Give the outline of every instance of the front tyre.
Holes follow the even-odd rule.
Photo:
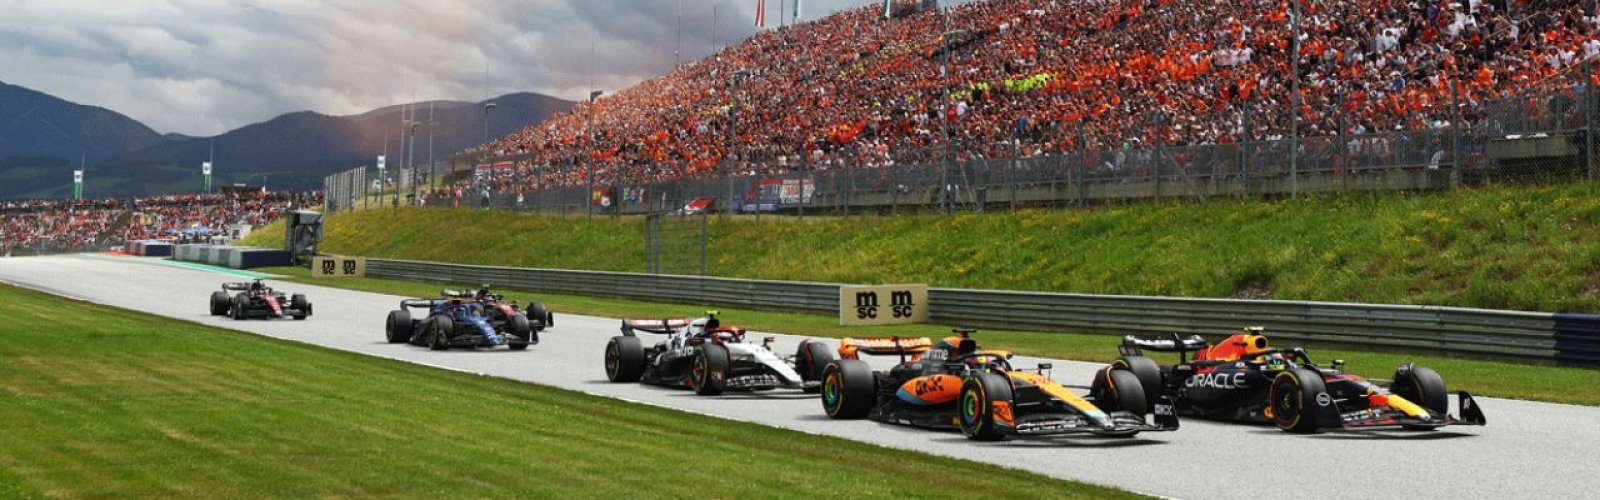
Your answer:
[[[508,328],[513,335],[519,338],[526,343],[511,343],[507,345],[510,350],[524,350],[531,344],[537,343],[537,339],[534,334],[533,329],[526,315],[522,313],[517,313],[511,317],[508,323]]]
[[[1094,398],[1096,406],[1105,411],[1124,411],[1142,416],[1149,414],[1150,404],[1140,380],[1133,372],[1123,369],[1118,369],[1113,366],[1099,369],[1091,385],[1091,394]]]
[[[432,350],[440,351],[449,349],[449,340],[454,330],[453,322],[449,317],[441,315],[436,315],[429,320],[427,336],[428,342],[428,347]]]
[[[845,359],[834,361],[826,365],[822,373],[822,388],[821,401],[826,414],[833,419],[859,419],[867,416],[876,402],[877,380],[869,365],[859,360]]]
[[[1321,404],[1316,398],[1326,395],[1325,383],[1319,374],[1306,369],[1291,369],[1279,373],[1274,379],[1269,391],[1269,404],[1272,411],[1272,422],[1281,429],[1290,433],[1303,434],[1315,433],[1318,429],[1317,419],[1313,413],[1315,406]]]
[[[1448,395],[1445,384],[1441,376],[1429,368],[1421,366],[1413,366],[1408,370],[1403,368],[1396,371],[1390,388],[1390,392],[1423,407],[1438,416],[1446,415],[1448,411]]]
[[[1136,377],[1147,400],[1145,406],[1149,407],[1153,406],[1155,399],[1161,395],[1163,390],[1162,374],[1159,365],[1149,358],[1142,356],[1123,356],[1112,362],[1109,366],[1114,370],[1127,371]]]
[[[995,441],[1004,439],[1004,434],[998,429],[997,424],[1011,424],[1015,421],[1012,412],[1012,392],[1009,380],[998,373],[981,373],[967,379],[963,384],[958,402],[959,410],[959,423],[963,434],[971,440],[984,441]]]
[[[726,347],[720,344],[706,343],[701,348],[691,365],[691,379],[695,392],[700,395],[720,395],[725,389],[727,375],[730,363],[730,354]]]

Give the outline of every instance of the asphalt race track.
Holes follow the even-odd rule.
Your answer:
[[[1136,438],[1070,438],[974,443],[955,433],[942,433],[861,421],[838,422],[827,419],[815,397],[789,391],[702,397],[687,391],[606,382],[602,364],[603,345],[619,331],[617,319],[556,314],[556,327],[542,334],[542,343],[525,351],[430,351],[421,347],[385,344],[382,329],[386,315],[402,297],[285,283],[272,284],[288,292],[307,293],[317,314],[306,321],[237,321],[207,315],[206,298],[223,281],[242,281],[236,276],[125,257],[78,255],[0,259],[0,281],[74,298],[342,350],[525,381],[733,419],[1029,470],[1047,475],[1120,487],[1141,493],[1184,498],[1248,498],[1265,496],[1295,498],[1377,498],[1381,497],[1470,498],[1503,497],[1595,498],[1600,478],[1600,408],[1480,398],[1490,425],[1420,433],[1394,432],[1326,433],[1310,436],[1289,435],[1274,428],[1185,420],[1180,431],[1142,434]],[[1054,378],[1072,384],[1085,384],[1097,365],[1055,360]],[[791,355],[801,337],[778,336],[775,351]],[[1021,368],[1045,360],[1018,358],[1012,362]],[[891,359],[877,359],[875,364],[887,367]]]

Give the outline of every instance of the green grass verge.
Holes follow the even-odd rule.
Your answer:
[[[29,327],[6,330],[0,351],[0,497],[413,497],[624,498],[647,497],[827,497],[848,483],[852,497],[968,497],[972,491],[1031,498],[1130,497],[1128,493],[998,467],[696,415],[501,379],[474,376],[302,345],[0,286],[0,317]]]
[[[1315,360],[1346,359],[1348,371],[1369,377],[1388,379],[1398,365],[1409,361],[1429,366],[1442,373],[1452,390],[1468,390],[1476,395],[1600,406],[1600,370],[1504,362],[1422,354],[1407,354],[1343,348],[1317,347],[1309,350]],[[727,322],[762,331],[828,337],[887,335],[943,337],[949,334],[949,328],[941,325],[907,325],[864,327],[841,327],[833,316],[725,308],[718,308]],[[1011,350],[1019,354],[1107,363],[1116,357],[1117,335],[988,330],[976,334],[985,347]],[[700,314],[706,308],[702,306],[503,290],[511,298],[527,302],[536,298],[546,303],[556,314],[573,314],[602,316],[677,317]],[[435,296],[445,285],[374,278],[313,279],[304,268],[272,268],[259,271],[283,275],[290,280],[320,285],[407,296]],[[1157,355],[1158,362],[1174,362],[1176,357]],[[468,288],[476,284],[455,284]]]
[[[1600,312],[1600,183],[1566,183],[1554,185],[1475,188],[1432,194],[1399,193],[1318,195],[1275,201],[1164,202],[1070,210],[1034,210],[1010,213],[805,218],[712,218],[708,273],[731,277],[852,283],[926,283],[949,287],[1208,297],[1245,297],[1437,305],[1570,312]],[[564,218],[475,210],[368,210],[329,217],[324,251],[352,255],[480,264],[640,272],[645,264],[642,218]],[[666,260],[680,270],[698,262],[698,253],[686,244],[690,227],[667,231],[679,243]],[[246,240],[248,244],[277,245],[283,231],[272,226]]]

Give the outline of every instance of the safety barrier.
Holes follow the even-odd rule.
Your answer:
[[[1600,316],[1442,307],[1296,301],[1123,296],[935,288],[929,291],[931,321],[976,327],[1050,331],[1158,334],[1183,333],[1222,334],[1247,326],[1264,326],[1276,339],[1327,342],[1381,349],[1423,350],[1494,358],[1543,361],[1600,367]],[[483,284],[536,291],[730,307],[837,314],[839,284],[466,265],[379,259],[368,259],[368,276],[457,284]]]

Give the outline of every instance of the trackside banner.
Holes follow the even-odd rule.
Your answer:
[[[365,276],[366,259],[361,257],[329,256],[313,256],[311,271],[313,277],[324,278],[356,276]]]
[[[841,286],[839,296],[840,325],[847,326],[880,325],[922,323],[927,321],[929,312],[928,303],[928,286],[924,284],[903,284],[899,285],[865,286]]]

